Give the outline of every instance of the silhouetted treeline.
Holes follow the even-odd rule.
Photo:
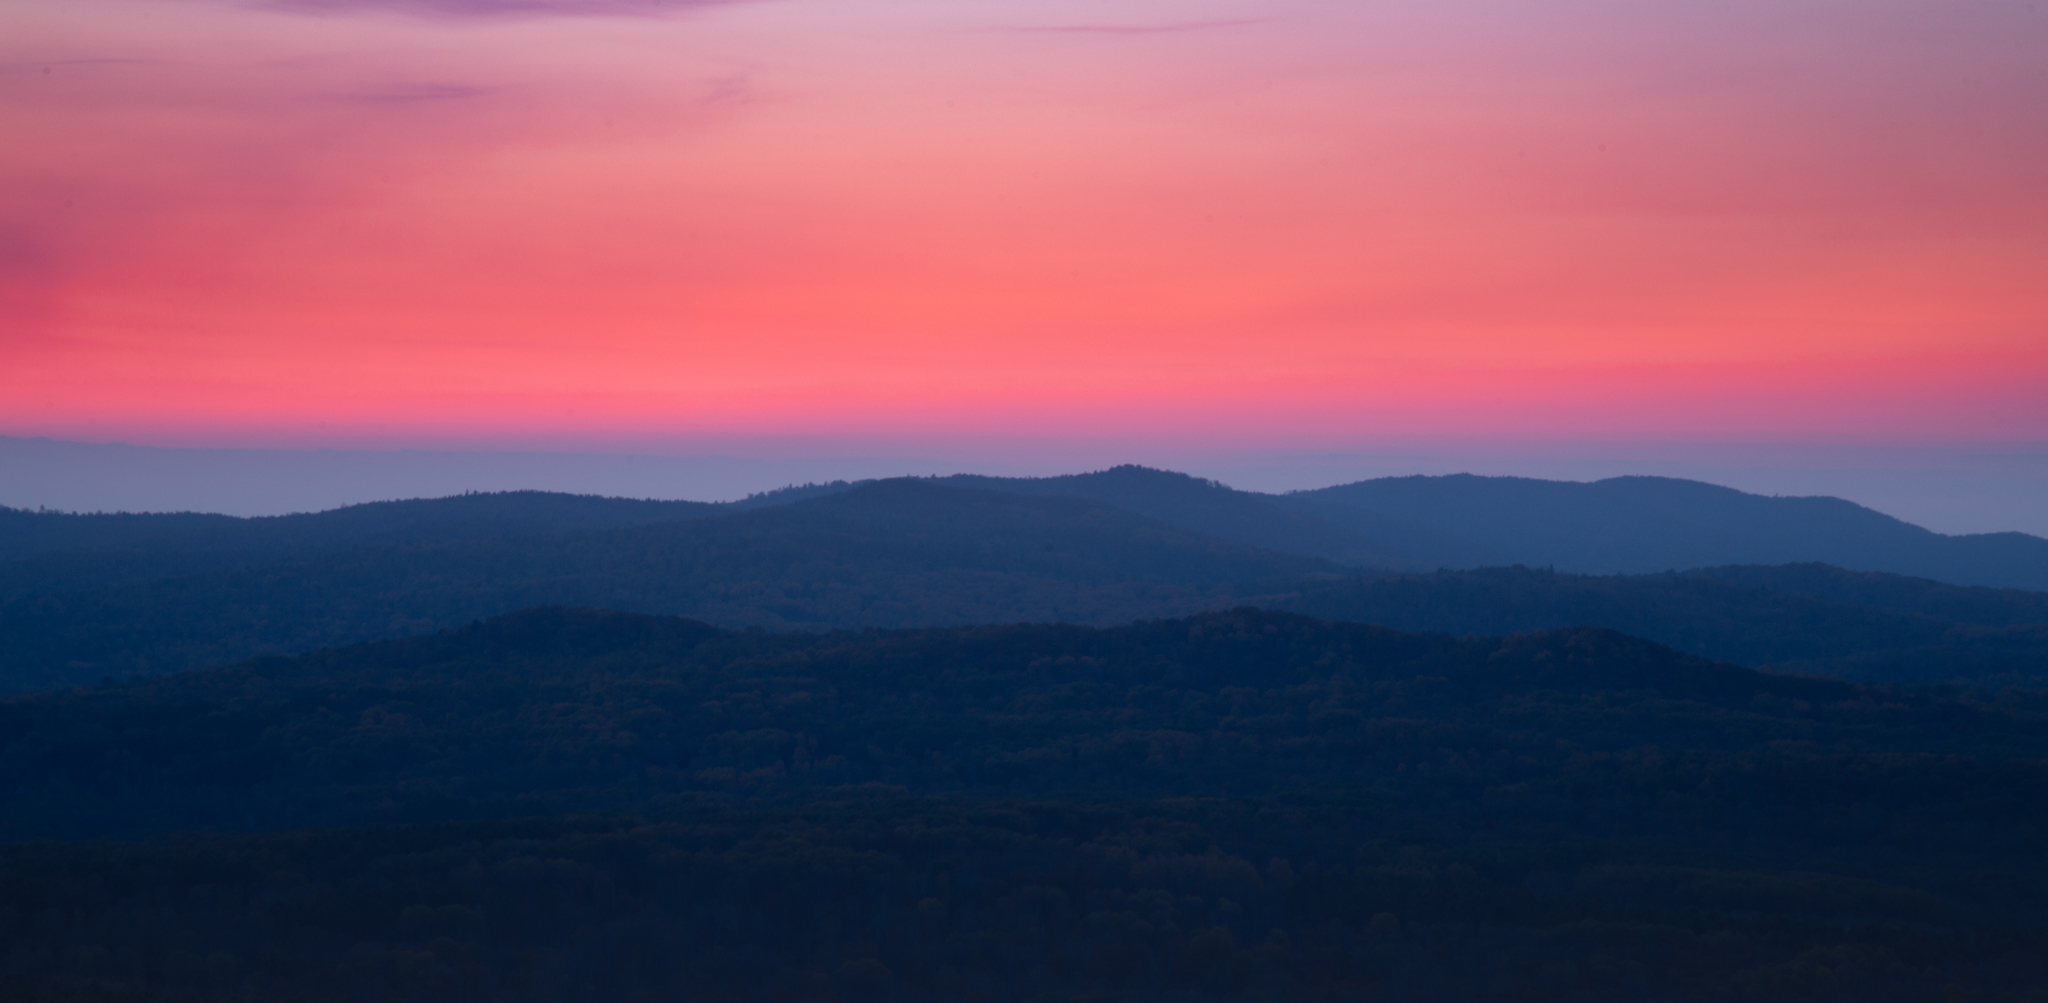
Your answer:
[[[1070,1000],[1289,999],[1596,1000],[2035,999],[2048,980],[2048,695],[2014,690],[1996,697],[1785,676],[1703,661],[1612,632],[1582,629],[1491,639],[1411,634],[1248,609],[1104,630],[1052,625],[812,635],[726,632],[683,620],[544,608],[431,637],[0,702],[0,815],[11,836],[82,839],[0,845],[0,997],[38,1000]]]
[[[1835,798],[1874,799],[1894,829],[1983,825],[1980,841],[2003,842],[1991,818],[2019,819],[2048,806],[2005,804],[2048,751],[2031,696],[1976,697],[1777,675],[1689,658],[1653,643],[1594,628],[1464,640],[1247,609],[1106,630],[1047,625],[813,635],[723,632],[692,621],[596,611],[538,610],[435,636],[0,702],[0,833],[12,838],[130,834],[207,826],[276,827],[633,807],[655,797],[707,790],[750,794],[868,782],[997,796],[1076,792],[1141,796],[1249,796],[1286,788],[1369,787],[1399,798],[1487,797],[1560,834],[1570,829],[1575,791],[1633,782],[1624,758],[1655,746],[1663,809],[1611,818],[1614,831],[1723,832],[1771,804],[1798,815],[1773,824],[1804,827]],[[1801,771],[1835,776],[1817,803]]]

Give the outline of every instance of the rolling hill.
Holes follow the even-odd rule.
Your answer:
[[[1808,563],[1926,578],[1950,584],[2048,590],[2048,541],[2018,532],[1947,537],[1840,499],[1765,497],[1685,479],[1626,477],[1586,483],[1466,475],[1386,478],[1282,495],[1243,492],[1186,475],[1129,465],[1093,473],[1043,478],[953,477],[948,481],[1004,491],[1089,497],[1205,534],[1263,548],[1309,554],[1370,569],[1414,571],[1520,565],[1591,574],[1637,574],[1718,566]]]
[[[0,577],[1,681],[18,692],[431,631],[533,604],[562,603],[694,616],[722,625],[774,628],[893,627],[1027,621],[1107,624],[1251,601],[1326,617],[1464,635],[1594,625],[1644,636],[1700,656],[1860,678],[1990,685],[2048,680],[2048,595],[1815,565],[1724,565],[1683,572],[1599,577],[1508,569],[1433,572],[1411,553],[1481,553],[1443,529],[1401,529],[1435,491],[1486,496],[1440,510],[1439,524],[1507,523],[1497,512],[1528,490],[1549,499],[1520,515],[1536,543],[1590,533],[1583,495],[1603,496],[1616,530],[1609,551],[1675,518],[1722,528],[1688,538],[1701,556],[1743,551],[1729,539],[1796,540],[1799,513],[1850,513],[1852,523],[1911,539],[1942,539],[1836,500],[1760,498],[1684,482],[1569,484],[1452,478],[1370,482],[1329,491],[1396,509],[1398,518],[1315,497],[1254,495],[1178,474],[1126,466],[1092,474],[1040,479],[953,478],[810,486],[720,506],[516,492],[364,506],[267,520],[193,515],[72,515],[0,511]]]
[[[1454,546],[1412,535],[1415,545],[1387,550],[1408,561],[1445,567],[1522,564],[1595,574],[1641,573],[1738,564],[1824,563],[1851,570],[1891,572],[1956,584],[2048,590],[2048,540],[2016,532],[1947,537],[1837,498],[1760,496],[1693,481],[1651,477],[1623,477],[1588,483],[1457,475],[1377,479],[1281,496],[1286,507],[1367,533],[1387,519],[1419,526]]]
[[[2038,693],[1988,699],[1765,673],[1705,661],[1611,632],[1584,628],[1494,639],[1420,635],[1247,608],[1103,630],[1062,624],[780,635],[596,610],[536,609],[436,635],[0,702],[0,908],[0,996],[28,1001],[696,999],[866,1001],[1397,999],[1741,1001],[2023,999],[2044,982],[2048,745]]]
[[[1697,572],[1618,576],[1577,575],[1520,566],[1309,582],[1271,606],[1327,619],[1375,623],[1399,629],[1452,633],[1503,634],[1592,625],[1656,641],[1701,657],[1853,679],[1988,686],[2048,684],[2048,595],[2014,590],[1963,588],[1899,576],[1847,572],[1823,566],[1715,568]]]
[[[1369,520],[1351,519],[1348,526],[1289,508],[1274,496],[1240,491],[1180,473],[1128,465],[1090,473],[1040,478],[1000,478],[961,474],[943,479],[942,483],[1006,492],[1036,495],[1064,495],[1091,498],[1144,516],[1221,539],[1271,550],[1308,554],[1343,563],[1374,568],[1404,568],[1413,562],[1396,554],[1413,544]]]
[[[0,651],[0,674],[16,691],[167,671],[434,630],[530,605],[555,603],[696,616],[722,625],[772,628],[887,627],[1026,621],[1110,623],[1229,605],[1262,594],[1263,583],[1337,572],[1337,567],[1312,557],[1264,551],[1204,536],[1084,498],[989,492],[912,479],[871,483],[786,504],[684,518],[551,533],[388,537],[315,551],[293,560],[239,563],[195,573],[67,590],[13,588],[0,603],[0,630],[13,642]]]

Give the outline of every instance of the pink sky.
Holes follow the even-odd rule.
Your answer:
[[[16,0],[0,13],[0,434],[199,445],[634,445],[772,440],[957,441],[1103,437],[1329,449],[1403,436],[2042,442],[2048,431],[2048,3],[1868,0],[1433,0],[1427,3],[787,0],[753,2]]]

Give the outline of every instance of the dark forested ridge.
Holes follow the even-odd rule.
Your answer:
[[[1384,478],[1277,496],[1243,491],[1169,471],[1126,465],[1092,473],[1040,478],[1006,478],[962,475],[939,480],[954,486],[1019,494],[1085,497],[1222,540],[1365,567],[1409,571],[1519,564],[1586,573],[1645,573],[1700,567],[1818,562],[1851,569],[1918,576],[1955,584],[2048,590],[2048,541],[2019,532],[1944,536],[1837,498],[1760,496],[1696,481],[1628,476],[1590,483],[1465,475]],[[198,557],[220,551],[302,556],[328,546],[368,540],[530,534],[694,517],[801,500],[856,487],[841,483],[788,489],[734,503],[654,502],[521,492],[353,506],[325,513],[253,519],[198,515],[77,515],[0,509],[0,560],[57,551],[69,554],[137,547]]]
[[[28,511],[0,507],[0,559],[15,559],[43,554],[142,548],[193,555],[215,552],[249,553],[264,557],[300,556],[346,544],[543,533],[696,517],[724,510],[728,506],[688,501],[653,501],[530,491],[515,491],[360,504],[318,513],[246,518],[192,513],[73,513]]]
[[[1924,578],[1883,573],[1850,571],[1818,562],[1775,566],[1745,565],[1699,568],[1684,572],[1689,577],[1713,579],[1731,584],[1808,595],[1825,600],[1886,611],[1941,618],[1960,623],[1997,627],[2048,623],[2048,592],[1977,586],[1958,586]]]
[[[1410,737],[1428,747],[1452,733],[1464,737],[1462,757],[1509,754],[1503,783],[1525,768],[1571,758],[1553,739],[1500,731],[1497,714],[1543,729],[1544,714],[1591,715],[1605,736],[1573,738],[1576,752],[1699,743],[1728,752],[1761,741],[1793,739],[1932,755],[2048,753],[2048,739],[2001,715],[2002,729],[1950,732],[1942,722],[1980,704],[1745,669],[1691,658],[1660,645],[1593,628],[1464,640],[1250,609],[1104,630],[1056,625],[823,634],[727,633],[691,620],[544,608],[436,635],[0,703],[0,825],[7,836],[122,834],[221,825],[269,828],[408,817],[403,812],[492,813],[507,798],[521,811],[617,808],[667,793],[877,782],[979,794],[1253,795],[1283,783],[1351,785],[1377,764],[1397,775],[1405,740],[1392,717],[1432,722]],[[1631,710],[1542,703],[1551,690],[1597,695]],[[1835,707],[1826,713],[1771,712],[1778,704]],[[1848,713],[1868,699],[1870,716]]]
[[[19,690],[192,668],[268,653],[285,653],[433,630],[531,605],[557,603],[689,615],[727,625],[784,629],[1034,621],[1110,623],[1225,606],[1266,593],[1261,583],[1338,572],[1338,567],[1312,557],[1267,551],[1208,537],[1081,497],[998,493],[908,479],[876,482],[794,502],[693,518],[528,535],[478,534],[376,541],[275,561],[81,590],[33,589],[21,562],[7,569],[15,588],[0,595],[0,677]]]
[[[1316,581],[1271,605],[1327,619],[1376,623],[1399,629],[1454,633],[1503,634],[1589,624],[1647,638],[1702,657],[1849,678],[1904,682],[2048,686],[2048,594],[2005,589],[1967,588],[1893,575],[1849,572],[1821,565],[1723,568],[1639,576],[1591,576],[1517,567]]]
[[[1917,576],[1955,584],[2048,590],[2048,540],[2016,532],[1949,536],[1927,530],[1841,499],[1825,497],[1767,497],[1685,479],[1624,477],[1589,483],[1465,475],[1384,478],[1277,496],[1239,491],[1181,474],[1130,465],[1088,474],[1041,478],[956,477],[949,480],[998,490],[1083,495],[1220,538],[1374,568],[1413,571],[1520,564],[1595,574],[1650,573],[1697,567],[1821,562],[1846,568]]]
[[[1996,698],[1758,673],[1597,629],[1461,640],[1247,609],[1105,629],[1050,625],[824,634],[734,633],[683,620],[544,608],[429,637],[0,702],[0,816],[14,838],[132,836],[209,826],[232,832],[0,845],[0,994],[17,999],[397,999],[1124,1000],[1239,999],[1598,1000],[2039,999],[2048,930],[2048,702],[2017,690]]]
[[[1445,632],[1487,634],[1588,624],[1648,637],[1706,657],[1868,679],[2038,684],[2048,678],[2048,595],[1817,566],[1724,566],[1682,573],[1599,577],[1505,569],[1397,574],[1347,565],[1394,549],[1368,540],[1361,524],[1411,547],[1443,544],[1436,530],[1358,517],[1351,528],[1285,508],[1284,501],[1174,474],[1125,466],[1095,474],[1028,480],[957,478],[808,486],[723,506],[518,493],[363,506],[312,516],[240,521],[208,516],[73,516],[0,511],[0,538],[22,555],[0,568],[0,692],[43,689],[431,631],[534,604],[592,605],[775,629],[894,627],[1028,621],[1108,624],[1254,602],[1323,616]]]
[[[696,518],[787,503],[849,489],[844,482],[787,488],[728,503],[641,500],[532,491],[498,492],[361,504],[318,513],[246,518],[194,513],[75,513],[19,510],[0,506],[0,598],[21,593],[99,587],[311,558],[352,547],[427,543],[488,538],[519,539]]]

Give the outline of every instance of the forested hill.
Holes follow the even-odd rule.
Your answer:
[[[0,677],[16,690],[199,667],[267,653],[286,653],[438,629],[536,604],[590,605],[654,613],[684,613],[726,625],[789,628],[938,625],[1014,621],[1118,622],[1217,607],[1261,595],[1262,583],[1338,571],[1317,558],[1264,551],[1196,534],[1086,498],[990,492],[909,479],[877,482],[804,500],[699,518],[531,535],[471,535],[364,543],[304,557],[86,589],[34,588],[36,569],[21,561],[4,569],[14,591],[0,600]]]
[[[522,491],[362,504],[319,513],[250,518],[184,513],[152,514],[34,512],[0,508],[0,600],[34,591],[82,590],[314,558],[355,547],[437,543],[460,540],[531,537],[700,517],[728,511],[727,507],[694,502],[666,502]]]
[[[268,556],[295,556],[346,544],[555,532],[697,517],[725,510],[729,506],[687,501],[653,501],[532,491],[514,491],[359,504],[317,513],[242,518],[191,513],[60,513],[0,508],[0,558],[11,559],[41,554],[144,547],[194,554],[210,551],[246,551]]]
[[[1413,571],[1521,564],[1584,573],[1650,573],[1699,567],[1821,562],[1853,570],[1888,572],[1958,584],[2048,590],[2048,540],[2019,533],[1944,536],[1840,499],[1766,497],[1693,481],[1651,477],[1625,477],[1587,483],[1467,475],[1387,478],[1277,496],[1240,491],[1178,473],[1128,465],[1092,473],[1044,478],[950,477],[940,483],[1006,493],[1087,497],[1194,532],[1262,549],[1302,554],[1366,568]],[[63,552],[33,573],[48,578],[71,565],[73,585],[115,572],[125,559],[153,572],[169,556],[205,564],[305,556],[323,549],[356,543],[558,532],[693,517],[784,503],[850,489],[834,483],[786,490],[736,503],[653,502],[520,492],[355,506],[326,513],[258,519],[195,515],[75,515],[0,509],[0,560]],[[25,573],[0,571],[0,590]]]
[[[683,620],[543,608],[429,637],[0,702],[0,821],[14,837],[138,835],[207,826],[226,831],[129,843],[28,842],[0,846],[0,994],[23,1000],[977,1000],[1822,1000],[2024,999],[2048,979],[2039,943],[2048,933],[2048,705],[2023,692],[1992,700],[1753,672],[1591,628],[1493,639],[1418,635],[1247,609],[1105,629],[1050,625],[821,634],[730,633]]]
[[[1273,550],[1309,554],[1349,564],[1378,568],[1433,569],[1447,562],[1423,565],[1406,556],[1420,549],[1412,531],[1421,527],[1377,525],[1368,518],[1348,513],[1342,524],[1289,508],[1274,496],[1242,491],[1180,473],[1128,465],[1091,473],[1038,478],[1003,478],[956,474],[942,483],[1015,493],[1088,497],[1177,526],[1227,540]]]
[[[1905,682],[1949,682],[1980,686],[2048,686],[2048,593],[1953,586],[1922,579],[1850,571],[1815,564],[1775,567],[1741,567],[1634,576],[1592,576],[1518,567],[1310,581],[1270,605],[1328,619],[1370,622],[1405,630],[1496,635],[1590,624],[1645,638],[1703,657],[1845,678]]]
[[[807,486],[719,506],[518,492],[360,506],[312,515],[252,520],[198,515],[86,516],[0,511],[0,550],[20,554],[0,566],[0,691],[15,693],[437,630],[534,604],[591,605],[778,629],[901,627],[1020,621],[1107,624],[1253,602],[1324,616],[1463,635],[1594,624],[1660,641],[1701,656],[1868,679],[2039,685],[2048,675],[2048,593],[1955,586],[1924,579],[1815,566],[1725,565],[1681,573],[1597,578],[1507,569],[1397,573],[1359,561],[1418,566],[1418,552],[1453,566],[1489,549],[1411,520],[1433,492],[1498,494],[1444,507],[1439,519],[1525,527],[1536,542],[1587,532],[1584,497],[1615,486],[1450,478],[1373,482],[1283,498],[1251,494],[1171,472],[1125,466],[1092,474],[1040,479],[946,478]],[[1905,525],[1831,499],[1763,499],[1685,482],[1645,481],[1610,499],[1616,531],[1603,547],[1700,546],[1700,557],[1752,530],[1789,539],[1804,525],[1771,513],[1841,510],[1889,532]],[[1337,497],[1396,500],[1399,518],[1328,500]],[[1550,499],[1521,509],[1521,491]]]
[[[0,651],[0,681],[20,692],[432,631],[533,604],[560,603],[694,616],[724,625],[776,628],[893,627],[1024,621],[1108,624],[1252,602],[1325,617],[1460,634],[1494,634],[1586,624],[1622,630],[1705,657],[1865,679],[2041,685],[2048,677],[2048,594],[1972,587],[1819,566],[1729,567],[1647,576],[1588,576],[1514,568],[1397,575],[1354,572],[1310,557],[1237,545],[1081,496],[968,489],[959,482],[904,480],[822,488],[805,500],[713,515],[562,532],[497,533],[481,518],[448,538],[387,537],[266,562],[228,554],[213,568],[170,551],[152,555],[172,564],[160,577],[65,589],[65,577],[92,573],[93,563],[50,554],[0,566],[0,628],[12,642]],[[527,511],[582,499],[476,496],[447,503]],[[1225,490],[1184,478],[1196,496]]]
[[[500,537],[531,537],[702,517],[788,503],[848,489],[841,483],[784,488],[725,503],[644,500],[532,491],[497,492],[360,504],[316,513],[244,518],[200,513],[74,513],[0,508],[0,597],[27,590],[90,587],[310,557],[349,547]]]
[[[2048,592],[1977,586],[1957,586],[1925,578],[1874,572],[1858,572],[1819,563],[1779,565],[1738,565],[1692,569],[1684,573],[1689,577],[1708,578],[1735,585],[1803,595],[1885,611],[1942,618],[1958,622],[1996,627],[2048,623]]]
[[[1693,659],[1653,643],[1588,628],[1491,639],[1415,634],[1248,608],[1107,629],[1052,625],[819,634],[722,631],[692,620],[543,607],[431,636],[0,702],[0,823],[9,837],[127,835],[206,826],[253,828],[626,807],[700,791],[755,798],[820,786],[881,781],[925,793],[1000,795],[1254,796],[1290,789],[1371,789],[1395,801],[1453,795],[1484,800],[1521,825],[1560,835],[1581,822],[1540,791],[1580,776],[1571,765],[1654,746],[1669,760],[1669,796],[1715,804],[1724,794],[1682,792],[1736,764],[1852,762],[1864,778],[1828,798],[1932,798],[1970,817],[1978,769],[2032,785],[2048,747],[2032,697],[2011,705],[1767,672]],[[1616,832],[1684,839],[1697,818],[1663,808],[1602,821]],[[2000,812],[2048,811],[2008,786]],[[1920,778],[1889,794],[1875,777]],[[1947,791],[1923,785],[1938,775],[1958,782]]]
[[[953,477],[949,481],[1005,491],[1087,496],[1200,532],[1264,548],[1305,553],[1371,568],[1420,571],[1520,564],[1583,573],[1649,573],[1712,566],[1823,562],[1848,569],[1894,573],[1958,584],[2048,590],[2048,540],[2014,532],[1947,537],[1838,498],[1766,497],[1685,479],[1626,477],[1588,483],[1468,475],[1386,478],[1276,496],[1242,491],[1173,472],[1128,465],[1094,473],[1042,478]]]
[[[1853,570],[1891,572],[1959,584],[2048,590],[2048,540],[2018,532],[1945,536],[1840,499],[1823,497],[1766,497],[1694,481],[1654,477],[1622,477],[1588,483],[1457,475],[1384,478],[1282,496],[1284,505],[1334,524],[1366,526],[1388,519],[1415,526],[1456,544],[1386,549],[1410,561],[1449,567],[1520,564],[1591,573],[1640,573],[1723,565],[1821,562]]]

